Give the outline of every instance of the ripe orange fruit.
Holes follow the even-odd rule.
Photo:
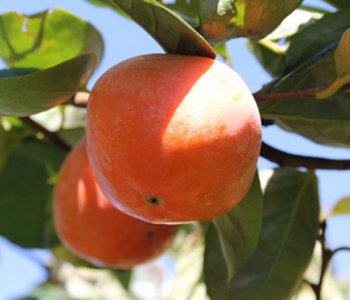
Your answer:
[[[54,200],[53,207],[54,223],[59,237],[66,248],[76,255],[94,264],[122,269],[127,269],[158,256],[167,248],[177,226],[151,224],[129,216],[118,210],[106,200],[95,180],[86,156],[85,142],[80,142],[71,152],[64,161],[60,171],[57,183],[54,189]]]
[[[87,118],[87,149],[90,162],[101,188],[111,203],[125,212],[141,219],[156,223],[177,223],[215,218],[223,214],[239,203],[248,191],[254,176],[261,143],[261,123],[258,108],[252,95],[243,81],[231,68],[217,61],[202,57],[161,54],[155,54],[132,58],[113,67],[104,74],[93,87],[88,105]]]

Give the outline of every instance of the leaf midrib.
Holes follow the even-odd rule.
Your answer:
[[[301,203],[302,197],[309,183],[310,179],[310,177],[308,173],[306,175],[307,177],[297,196],[297,201],[295,202],[296,204],[291,215],[290,221],[288,223],[287,229],[280,247],[277,254],[276,258],[273,263],[264,284],[262,290],[262,294],[264,294],[267,287],[268,287],[268,283],[273,274],[278,262],[281,255],[282,255],[284,247],[289,237],[289,233],[291,229],[294,222],[293,221]]]

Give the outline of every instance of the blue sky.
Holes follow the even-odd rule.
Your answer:
[[[0,1],[0,13],[13,10],[28,14],[37,12],[45,9],[59,6],[91,22],[103,35],[106,49],[104,57],[97,71],[92,78],[89,85],[91,87],[98,77],[111,66],[130,57],[148,53],[163,52],[156,42],[136,24],[117,15],[108,9],[95,7],[82,0],[56,0],[38,0],[34,1],[22,0],[12,0],[10,1]],[[47,256],[43,252],[33,251],[27,253],[6,241],[0,239],[0,299],[12,298],[26,291],[33,285],[43,279],[44,274],[35,261]],[[350,158],[350,151],[346,149],[339,149],[318,145],[291,133],[287,133],[276,127],[272,126],[263,130],[263,139],[270,144],[293,153],[338,158]],[[233,60],[233,67],[246,82],[252,91],[259,89],[263,83],[269,82],[269,77],[256,62],[255,58],[246,50],[244,38],[228,42],[228,48]],[[318,171],[320,183],[320,193],[323,210],[327,210],[341,197],[350,195],[349,181],[350,177],[350,171],[339,172],[335,171]],[[343,217],[336,217],[329,221],[328,239],[332,247],[343,245],[350,245],[350,231],[343,228],[350,228],[350,219]],[[340,276],[350,272],[350,255],[341,253],[336,256],[334,263],[336,273]],[[259,164],[259,169],[267,168],[275,165],[261,158]],[[308,4],[322,4],[321,0],[303,1]]]

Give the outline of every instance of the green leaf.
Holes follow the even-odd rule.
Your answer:
[[[94,5],[98,7],[102,7],[111,9],[111,10],[125,18],[129,19],[129,15],[127,14],[113,3],[112,1],[108,0],[84,0],[86,1],[93,5]]]
[[[9,157],[6,164],[0,174],[0,189],[1,193],[0,202],[0,235],[21,246],[26,247],[45,248],[57,243],[57,238],[54,231],[51,219],[51,200],[52,186],[49,182],[52,177],[56,176],[64,155],[58,148],[39,140],[34,139],[23,142],[16,147]]]
[[[302,28],[296,35],[292,37],[290,47],[286,53],[287,73],[296,68],[300,65],[304,65],[304,67],[335,49],[344,31],[350,27],[350,11],[349,9],[325,15],[324,17],[319,20],[312,23],[308,26]]]
[[[274,31],[264,38],[258,41],[248,40],[248,47],[256,57],[265,70],[270,73],[274,77],[282,76],[286,67],[286,52],[289,47],[291,37],[295,35],[300,29],[321,18],[324,14],[312,8],[299,7],[299,8],[293,11]]]
[[[8,66],[15,67],[45,69],[66,61],[84,53],[91,52],[95,53],[98,63],[101,58],[103,53],[103,44],[102,37],[92,25],[85,21],[61,9],[56,8],[52,10],[48,10],[32,15],[26,16],[13,11],[0,16],[0,56]]]
[[[4,119],[0,117],[0,173],[2,169],[8,158],[8,157],[13,149],[21,140],[24,136],[23,134],[19,134],[12,130],[6,130],[3,124]]]
[[[255,249],[259,239],[261,227],[263,197],[258,176],[256,175],[251,187],[247,195],[239,205],[223,216],[213,221],[218,234],[221,246],[221,252],[225,260],[227,269],[227,283],[231,282],[234,275],[247,261]],[[211,262],[207,264],[215,264],[215,261]],[[210,243],[210,234],[207,243]],[[211,271],[206,275],[210,277]]]
[[[58,132],[59,136],[65,141],[72,146],[74,145],[82,139],[85,133],[85,128],[81,127],[77,128],[63,129]]]
[[[130,270],[111,270],[111,274],[117,279],[123,288],[127,291],[129,290],[129,288],[130,282],[132,278],[132,271]]]
[[[216,44],[212,47],[214,48],[216,53],[221,56],[227,65],[231,65],[232,61],[231,60],[230,55],[227,49],[226,44],[227,43],[223,43],[219,44]]]
[[[227,281],[228,274],[227,270],[227,266],[223,255],[221,246],[220,239],[214,225],[210,223],[210,225],[206,232],[205,244],[204,263],[204,277],[209,297],[216,300],[231,299],[229,294],[230,286]]]
[[[25,16],[12,12],[0,16],[0,55],[12,69],[0,71],[0,115],[26,116],[40,112],[67,101],[76,91],[83,90],[96,67],[103,53],[103,43],[102,38],[92,25],[60,9],[56,9],[29,16]]]
[[[332,209],[329,215],[331,216],[344,215],[349,215],[350,213],[350,197],[344,197],[338,201]]]
[[[301,1],[297,0],[276,1],[274,0],[214,0],[204,0],[201,2],[200,17],[200,30],[207,39],[211,42],[220,42],[225,41],[231,38],[244,37],[255,39],[259,39],[265,36],[276,28],[288,14],[298,7]]]
[[[297,133],[318,143],[334,146],[343,147],[350,147],[350,103],[348,100],[348,94],[344,92],[339,92],[328,99],[322,100],[307,98],[298,98],[281,101],[262,102],[258,103],[259,109],[262,117],[266,119],[271,119],[282,128],[292,132]],[[337,78],[334,61],[334,51],[326,56],[310,65],[306,68],[290,76],[276,84],[270,91],[275,92],[286,92],[303,90],[315,87],[314,85],[323,86]]]
[[[191,21],[197,24],[199,23],[200,0],[190,0],[192,1],[184,0],[177,0],[173,2],[175,3],[171,3],[163,4],[167,7],[181,14],[181,15],[191,19]]]
[[[26,296],[18,298],[18,300],[49,300],[47,299],[56,300],[69,300],[73,299],[71,298],[62,284],[44,283],[44,284],[37,287]]]
[[[94,69],[96,64],[96,56],[92,53],[86,53],[47,69],[25,75],[10,77],[0,78],[0,114],[7,115],[22,116],[26,116],[40,112],[62,103],[66,101],[75,94],[76,91],[83,89]]]
[[[234,277],[232,285],[228,286],[224,285],[226,275],[223,271],[225,264],[223,258],[217,255],[219,246],[219,238],[212,245],[206,244],[211,248],[209,255],[218,257],[216,268],[212,270],[211,282],[207,280],[207,284],[211,284],[212,299],[219,300],[239,299],[253,300],[290,299],[301,281],[303,273],[311,258],[318,233],[319,207],[316,177],[311,172],[305,173],[290,169],[277,169],[270,179],[264,193],[264,208],[262,232],[258,246],[248,262]]]
[[[9,77],[13,77],[17,76],[26,75],[32,73],[36,71],[38,71],[38,69],[30,68],[9,68],[11,69],[6,69],[0,70],[0,79],[2,78]]]
[[[347,0],[324,0],[324,1],[329,3],[333,5],[338,8],[345,8],[350,7],[350,2]]]
[[[153,37],[162,47],[165,51],[169,53],[204,56],[214,58],[215,56],[215,52],[212,47],[208,44],[206,40],[182,19],[176,14],[169,9],[154,0],[110,0],[118,6]]]
[[[76,267],[84,267],[94,269],[98,269],[100,268],[82,259],[74,254],[68,250],[61,244],[58,245],[55,245],[51,250],[52,254],[56,257],[55,258],[61,261],[67,262],[75,266]]]
[[[350,10],[344,10],[326,16],[301,30],[291,41],[291,45],[286,54],[286,60],[288,73],[283,77],[273,82],[264,92],[290,92],[325,86],[335,81],[338,77],[335,64],[334,53],[338,42],[344,30],[350,26]],[[260,102],[259,107],[262,117],[268,119],[273,119],[277,125],[289,131],[297,133],[318,143],[334,146],[345,147],[350,147],[350,103],[348,99],[348,94],[343,91],[337,93],[326,100],[319,100],[307,98],[297,98],[284,101]]]

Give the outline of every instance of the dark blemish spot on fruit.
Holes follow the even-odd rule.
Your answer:
[[[147,240],[150,240],[154,238],[155,234],[156,233],[152,230],[148,230],[146,233],[146,236]]]
[[[160,205],[160,201],[157,197],[151,196],[149,197],[147,197],[146,200],[148,203],[154,206],[158,206]]]

